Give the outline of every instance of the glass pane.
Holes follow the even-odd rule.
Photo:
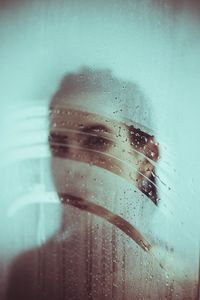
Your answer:
[[[41,299],[92,299],[96,300],[109,299],[125,300],[142,299],[196,300],[199,296],[199,192],[198,177],[199,163],[198,159],[199,105],[199,53],[200,49],[199,28],[199,4],[195,1],[116,1],[52,1],[20,2],[1,1],[0,23],[1,44],[1,108],[0,115],[2,143],[0,168],[1,172],[0,284],[0,299],[6,300]]]

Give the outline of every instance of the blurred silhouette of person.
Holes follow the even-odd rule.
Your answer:
[[[63,214],[60,226],[53,236],[41,246],[23,253],[12,262],[10,273],[7,300],[40,299],[46,300],[55,299],[142,299],[165,299],[169,289],[166,278],[157,262],[144,251],[146,247],[139,238],[134,236],[135,243],[129,238],[131,234],[127,222],[136,222],[137,227],[145,223],[147,228],[151,222],[152,215],[158,204],[158,198],[156,187],[155,164],[159,156],[158,146],[153,136],[148,131],[147,127],[151,122],[151,109],[146,98],[136,84],[116,78],[110,70],[83,68],[79,72],[66,75],[50,103],[49,118],[50,122],[49,141],[52,156],[51,160],[52,174],[56,191],[61,202]],[[147,206],[148,200],[151,205]]]

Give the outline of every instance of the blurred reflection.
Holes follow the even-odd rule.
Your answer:
[[[51,167],[55,187],[63,207],[63,217],[60,227],[56,233],[42,246],[22,254],[13,262],[7,299],[104,299],[177,299],[181,290],[165,270],[164,263],[157,257],[154,245],[160,244],[150,232],[151,226],[151,220],[159,204],[156,185],[155,164],[159,157],[158,145],[153,136],[144,125],[150,124],[151,118],[141,119],[145,110],[150,110],[146,99],[136,85],[116,78],[109,70],[93,70],[85,68],[78,73],[66,75],[50,103],[50,124],[49,143],[52,155]],[[163,241],[163,251],[167,256],[170,252]],[[186,289],[182,299],[188,299],[190,292]],[[130,122],[130,113],[132,117]]]

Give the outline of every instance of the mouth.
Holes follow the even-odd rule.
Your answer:
[[[66,205],[70,205],[100,217],[107,221],[118,228],[128,236],[142,248],[145,252],[149,252],[150,251],[152,247],[151,245],[133,225],[120,216],[112,213],[111,211],[97,204],[90,202],[87,200],[83,198],[79,197],[66,193],[59,194],[62,203]]]

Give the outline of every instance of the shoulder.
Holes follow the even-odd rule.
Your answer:
[[[40,247],[37,247],[28,251],[25,251],[16,257],[12,262],[10,266],[8,281],[7,296],[6,300],[25,300],[39,299],[38,294],[43,290],[45,285],[46,285],[45,281],[47,280],[53,281],[54,279],[53,274],[55,274],[56,262],[54,258],[53,253],[55,253],[55,249],[59,247],[58,243],[49,241]],[[51,290],[51,282],[50,286],[49,290]]]

